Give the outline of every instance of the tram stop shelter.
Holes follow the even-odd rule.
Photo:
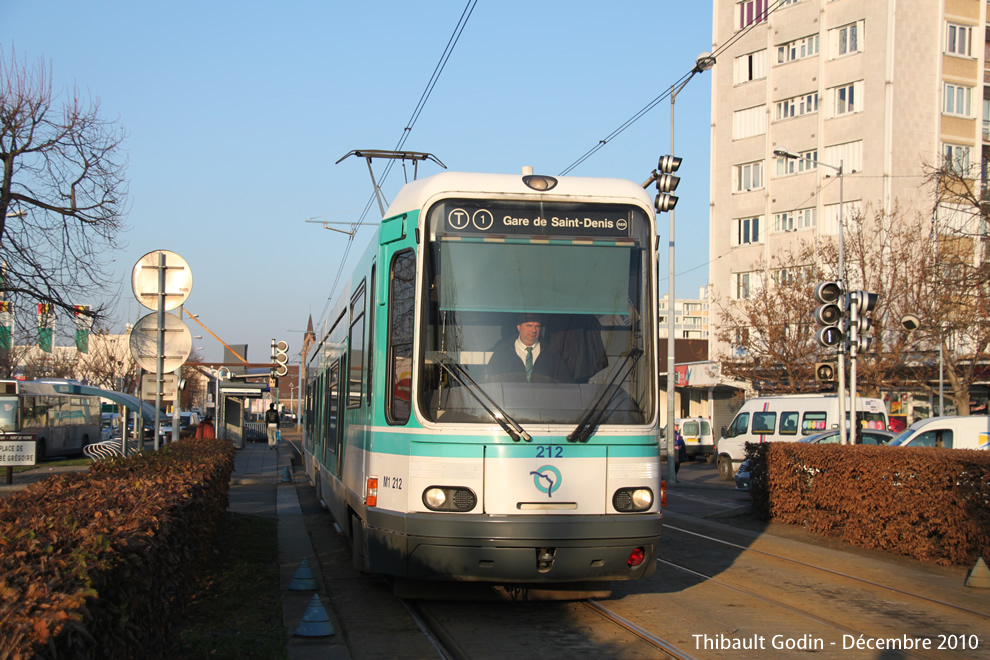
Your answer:
[[[244,402],[250,398],[262,398],[269,390],[268,384],[232,382],[222,382],[218,388],[218,405],[219,417],[216,421],[217,437],[231,440],[236,449],[244,449],[246,440],[246,421],[244,411]]]
[[[141,401],[135,396],[92,386],[74,383],[52,383],[55,391],[64,394],[76,394],[86,396],[99,396],[117,403],[122,409],[122,418],[126,418],[128,412],[139,413],[144,420],[154,422],[156,418],[154,405],[146,401]],[[162,420],[167,419],[162,414]]]

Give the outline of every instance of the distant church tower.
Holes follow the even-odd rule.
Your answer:
[[[306,383],[308,382],[307,372],[308,356],[309,351],[315,343],[316,338],[313,328],[313,323],[311,314],[310,314],[302,343],[301,351],[300,380],[302,392],[305,392]],[[304,394],[300,393],[300,399],[304,398]],[[300,423],[303,421],[300,418]],[[304,408],[304,406],[299,407]]]

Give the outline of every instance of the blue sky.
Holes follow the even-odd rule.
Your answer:
[[[305,220],[357,221],[373,192],[364,160],[336,161],[353,149],[392,149],[398,144],[466,6],[468,0],[348,2],[48,2],[5,0],[0,7],[0,44],[6,57],[34,63],[43,58],[51,65],[55,90],[77,88],[100,101],[102,117],[117,121],[126,130],[130,203],[124,246],[115,259],[121,285],[114,331],[150,312],[133,300],[129,273],[141,255],[160,249],[175,251],[190,264],[195,284],[185,307],[228,344],[249,344],[249,361],[267,362],[271,338],[287,340],[296,359],[308,316],[320,323],[348,238]],[[432,153],[452,171],[515,172],[530,164],[537,173],[560,174],[689,72],[698,54],[711,49],[711,2],[548,0],[480,0],[403,148]],[[707,282],[710,76],[697,76],[676,98],[676,148],[683,161],[676,216],[676,284],[678,297],[694,297]],[[645,181],[670,142],[670,103],[666,99],[570,173]],[[220,360],[223,347],[194,323],[189,326],[207,361]],[[396,166],[383,187],[391,200],[404,180]],[[369,242],[372,230],[365,227],[354,238],[352,258]],[[660,220],[661,246],[667,246],[667,219]],[[665,293],[667,266],[664,249],[660,288]],[[420,177],[441,171],[436,166],[422,165]],[[365,220],[379,220],[376,204]]]

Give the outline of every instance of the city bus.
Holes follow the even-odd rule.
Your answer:
[[[101,440],[101,397],[58,392],[55,384],[64,384],[71,381],[51,382],[6,380],[0,382],[0,435],[8,433],[22,433],[34,436],[36,444],[35,455],[40,459],[58,456],[81,456],[84,446]]]

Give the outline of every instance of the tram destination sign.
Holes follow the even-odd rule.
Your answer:
[[[445,233],[452,234],[490,235],[570,236],[630,237],[630,207],[615,207],[599,208],[569,204],[556,207],[552,205],[516,205],[479,204],[475,201],[461,203],[453,199],[442,207]]]

